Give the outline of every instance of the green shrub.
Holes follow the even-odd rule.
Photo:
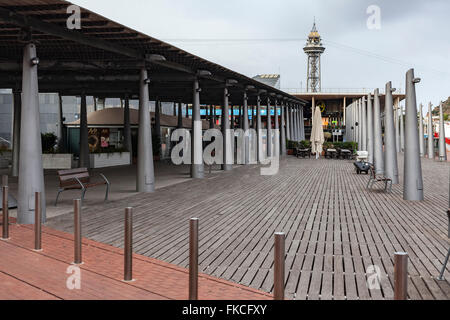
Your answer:
[[[298,148],[298,144],[299,146],[298,142],[289,140],[287,140],[287,144],[286,145],[287,149],[294,149]]]
[[[53,133],[44,133],[46,134],[41,134],[42,150],[43,153],[54,153],[55,151],[55,147],[57,139],[57,136]]]
[[[305,149],[309,149],[311,146],[311,142],[308,140],[303,140],[299,142],[299,144],[300,148]]]

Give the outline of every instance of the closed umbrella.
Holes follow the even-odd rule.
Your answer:
[[[323,130],[321,112],[319,107],[316,107],[316,108],[313,121],[310,141],[311,141],[312,152],[316,154],[316,159],[318,159],[320,154],[320,152],[321,154],[323,149],[322,149],[324,141],[324,134]]]

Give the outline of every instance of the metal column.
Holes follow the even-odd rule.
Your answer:
[[[286,123],[285,119],[286,115],[286,106],[284,102],[281,102],[281,109],[280,107],[281,113],[281,136],[280,134],[281,142],[281,155],[284,156],[287,154],[286,145],[286,131],[287,133],[286,127]]]
[[[385,133],[384,137],[385,143],[385,177],[392,179],[392,184],[399,184],[398,172],[397,153],[396,146],[395,131],[394,120],[393,99],[392,92],[396,90],[392,88],[392,82],[387,82],[385,90]]]
[[[262,141],[263,131],[261,117],[261,99],[259,95],[257,97],[257,108],[256,112],[257,114],[257,152],[258,162],[261,163],[264,159]]]
[[[244,104],[243,109],[243,114],[241,115],[243,128],[245,134],[244,135],[244,149],[245,147],[244,154],[244,162],[245,164],[249,164],[250,160],[250,142],[249,129],[248,108],[248,97],[247,92],[244,92],[244,96],[243,100]]]
[[[131,134],[130,119],[129,98],[128,96],[125,97],[124,116],[124,132],[123,130],[124,136],[124,147],[129,153],[130,151],[130,162],[132,162],[132,141]]]
[[[272,149],[272,141],[273,143],[272,136],[271,109],[270,102],[270,98],[267,98],[267,127],[266,142],[267,154],[267,158],[270,158],[272,155],[273,154]]]
[[[278,109],[277,107],[278,103],[277,99],[275,99],[274,108],[274,143],[273,156],[277,158],[280,156],[280,133],[279,124]]]
[[[446,147],[445,136],[445,126],[444,121],[443,106],[443,102],[441,102],[439,106],[439,161],[447,161]]]
[[[11,175],[16,178],[19,174],[19,167],[20,145],[20,133],[21,111],[21,92],[16,90],[13,93],[13,100],[14,98],[13,104],[14,108],[13,113],[13,124],[12,159],[12,166]]]
[[[88,131],[87,108],[86,95],[84,92],[81,94],[80,113],[80,140],[79,167],[82,168],[90,168],[89,148],[88,137]]]
[[[192,156],[191,173],[192,178],[200,179],[204,178],[203,150],[202,141],[202,122],[200,114],[200,91],[199,82],[196,78],[193,83],[193,107],[192,114],[193,112],[192,121],[192,139],[191,152]]]
[[[183,127],[182,109],[182,104],[180,101],[178,104],[178,115],[177,128],[179,128],[179,129]]]
[[[374,93],[374,151],[374,163],[376,174],[384,174],[384,160],[383,153],[382,136],[381,117],[380,108],[379,89],[376,89]]]
[[[428,139],[428,149],[427,147],[428,157],[430,159],[434,159],[434,134],[433,130],[432,113],[432,104],[430,101],[428,110],[428,123],[427,127]]]
[[[160,156],[161,154],[161,124],[160,126],[161,121],[160,118],[161,120],[160,114],[161,116],[161,101],[158,99],[156,99],[155,104],[155,121],[154,132],[156,139],[154,139],[160,143],[158,143],[159,147],[158,150],[156,152],[157,154],[155,155]]]
[[[291,127],[290,120],[290,108],[288,103],[285,103],[285,115],[286,119],[285,122],[286,126],[285,133],[286,131],[286,136],[287,140],[293,140],[291,139],[290,128]]]
[[[374,163],[374,128],[373,123],[374,125],[373,118],[373,117],[372,94],[371,96],[370,92],[367,97],[367,140],[368,162],[370,163]]]
[[[425,153],[425,147],[424,134],[423,115],[423,106],[424,105],[420,104],[419,117],[419,145],[420,157],[424,157]]]
[[[45,192],[42,159],[41,133],[39,115],[38,76],[37,72],[38,66],[38,60],[36,54],[36,47],[33,43],[29,43],[24,47],[23,64],[22,89],[22,103],[20,133],[20,146],[18,192],[18,224],[33,224],[35,219],[34,212],[34,200],[35,192],[41,192],[42,198],[45,199]],[[46,220],[46,209],[43,205],[42,212],[42,217],[44,223]]]
[[[361,122],[362,134],[361,141],[362,139],[362,144],[361,148],[363,151],[367,151],[367,114],[366,103],[366,99],[364,96],[361,100]]]
[[[138,146],[137,171],[137,192],[152,192],[155,190],[154,181],[155,183],[153,158],[152,141],[151,124],[149,102],[149,85],[150,81],[148,77],[148,73],[146,69],[141,69],[140,76],[140,89],[139,112]]]
[[[421,162],[419,150],[418,124],[417,121],[417,111],[415,85],[416,83],[420,82],[420,79],[414,77],[414,69],[410,69],[406,75],[406,104],[405,127],[404,174],[404,189],[403,196],[404,200],[421,201],[424,199],[423,190],[423,184]]]
[[[404,115],[403,108],[404,107],[400,106],[400,122],[399,120],[400,126],[400,148],[401,152],[404,152],[405,146],[405,132]]]
[[[231,135],[229,115],[229,95],[228,90],[225,86],[224,91],[224,95],[223,100],[224,102],[222,108],[222,122],[221,127],[222,125],[223,143],[223,159],[222,170],[227,171],[232,170],[233,158],[231,144],[231,139],[232,139]]]

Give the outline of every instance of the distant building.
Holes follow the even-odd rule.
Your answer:
[[[39,93],[40,123],[41,133],[53,133],[57,135],[59,131],[59,97],[57,93]],[[3,145],[12,143],[13,117],[13,96],[11,90],[5,89],[0,89],[0,141]],[[66,124],[78,120],[80,111],[80,97],[70,96],[63,96],[62,98],[64,123]],[[97,98],[97,103],[94,103],[93,97],[87,97],[87,109],[88,113],[95,111],[96,105],[98,110],[106,108],[116,108],[122,106],[121,100],[117,98],[106,99],[106,103]],[[161,110],[162,114],[173,115],[173,103],[169,103],[163,102]],[[130,100],[130,109],[138,109],[138,100]],[[150,109],[153,113],[155,109],[155,102],[150,102]]]
[[[280,89],[280,75],[278,74],[262,74],[254,77],[253,78],[253,79],[275,88]]]

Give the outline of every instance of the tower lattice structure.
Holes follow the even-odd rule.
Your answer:
[[[308,37],[306,45],[303,49],[305,53],[308,57],[307,68],[307,92],[321,92],[321,54],[325,51],[325,47],[322,46],[321,38],[318,32],[316,27],[316,23],[314,21],[313,27]]]

